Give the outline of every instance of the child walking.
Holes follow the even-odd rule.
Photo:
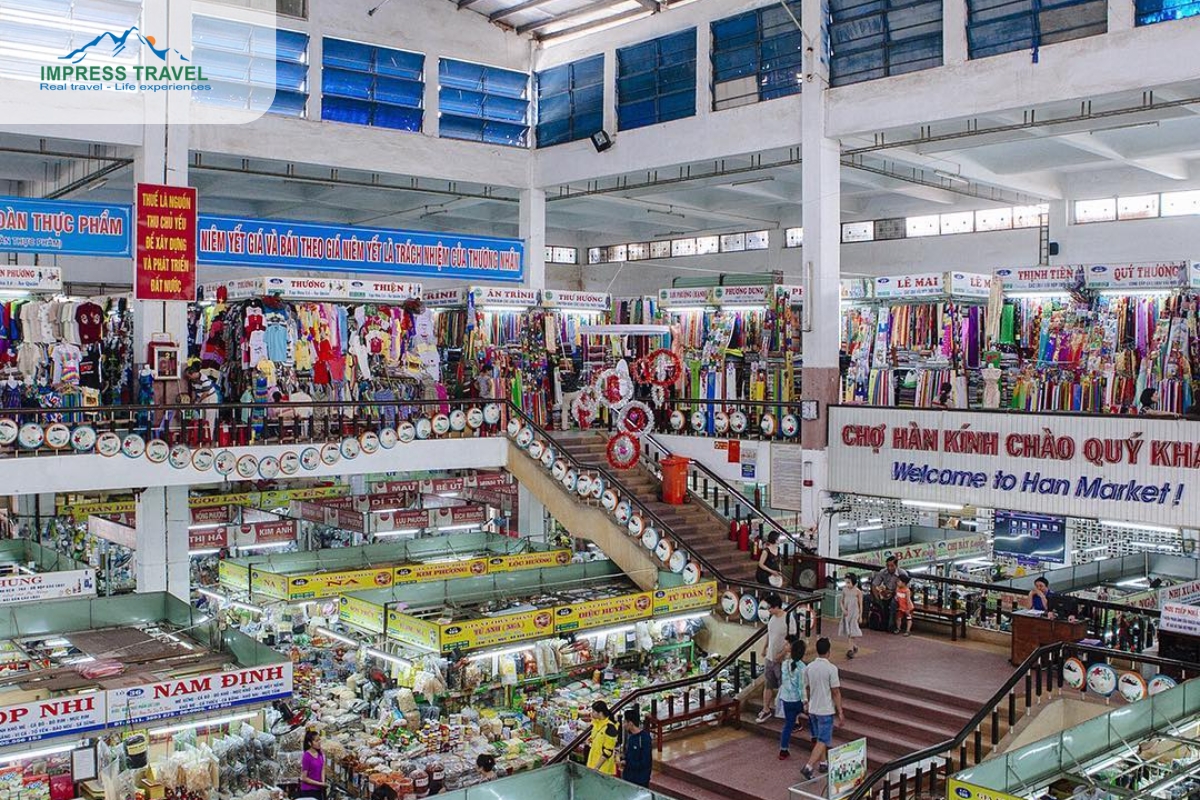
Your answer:
[[[851,573],[846,575],[839,601],[841,609],[841,619],[839,625],[838,634],[847,638],[849,646],[847,657],[852,659],[858,654],[857,640],[863,636],[860,624],[864,608],[863,593],[858,586],[858,579],[855,574]]]
[[[895,599],[897,611],[896,628],[895,633],[910,637],[912,625],[914,605],[912,598],[912,593],[909,587],[909,578],[905,576],[900,576],[895,594]]]

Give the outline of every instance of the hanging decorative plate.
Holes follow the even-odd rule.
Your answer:
[[[347,459],[351,460],[357,458],[361,451],[361,445],[359,439],[352,437],[346,437],[341,441],[339,449],[342,456]]]
[[[743,594],[740,599],[739,611],[743,620],[748,622],[758,620],[758,607],[759,605],[757,597],[751,594]]]
[[[309,471],[315,470],[321,462],[321,458],[320,451],[314,447],[308,447],[301,451],[299,458],[302,468]]]
[[[630,517],[627,523],[627,529],[630,536],[640,537],[645,529],[645,521],[641,514],[635,512]]]
[[[1114,668],[1107,664],[1092,664],[1088,669],[1087,676],[1087,685],[1089,690],[1099,695],[1107,697],[1113,694],[1117,687],[1118,677]]]
[[[140,434],[128,434],[122,441],[122,453],[128,457],[133,458],[139,458],[145,453],[146,447],[145,439]]]
[[[431,422],[431,429],[433,434],[439,437],[446,435],[451,429],[451,422],[449,417],[445,414],[438,413],[434,416]]]
[[[577,470],[573,468],[569,468],[563,478],[562,483],[568,492],[575,492],[576,490],[579,474]]]
[[[239,477],[248,480],[257,476],[259,467],[258,460],[254,455],[243,455],[237,459],[235,468]]]
[[[653,551],[657,548],[660,538],[659,534],[655,528],[649,527],[642,533],[641,541],[644,548],[648,550]]]
[[[1069,687],[1076,690],[1082,690],[1086,681],[1086,666],[1079,658],[1071,657],[1064,660],[1062,669],[1063,673],[1063,681]]]
[[[600,499],[601,504],[604,509],[611,512],[615,509],[619,501],[618,493],[613,489],[603,489]]]
[[[771,437],[775,435],[777,428],[777,422],[775,416],[769,412],[765,412],[759,421],[760,430],[764,436]]]
[[[626,499],[619,502],[613,512],[614,516],[619,524],[627,524],[633,512],[632,504]]]
[[[794,415],[789,413],[784,415],[781,419],[780,424],[781,433],[788,438],[793,438],[799,433],[799,419]]]
[[[621,432],[612,437],[607,444],[606,454],[608,462],[614,469],[623,470],[632,468],[638,463],[640,452],[639,440],[628,432]]]
[[[145,456],[151,463],[158,464],[165,463],[169,457],[171,448],[167,442],[161,439],[151,439],[146,445]]]
[[[689,561],[681,573],[682,578],[685,585],[693,585],[699,582],[702,575],[702,571],[699,564],[694,561]]]
[[[622,407],[617,416],[617,430],[640,436],[650,431],[654,423],[653,413],[649,406],[640,401],[632,401]]]
[[[0,419],[0,445],[10,445],[17,439],[19,432],[19,426],[17,422],[10,418]]]
[[[191,465],[192,457],[192,453],[189,447],[184,444],[178,444],[171,448],[168,460],[171,466],[176,469],[183,469]]]
[[[578,477],[576,485],[576,492],[582,497],[588,496],[592,487],[592,476],[586,473],[582,473]]]
[[[535,439],[528,444],[528,455],[535,460],[540,461],[546,450],[545,444],[540,440]],[[518,437],[518,445],[520,445],[522,440],[521,437]]]
[[[400,422],[396,429],[398,441],[405,444],[412,442],[416,436],[416,430],[414,425],[408,421]]]
[[[258,466],[258,472],[261,477],[266,480],[271,480],[279,475],[281,467],[279,459],[273,456],[265,456],[260,459]]]
[[[216,472],[223,476],[227,476],[232,473],[236,465],[237,459],[235,455],[230,451],[226,450],[222,450],[214,456],[213,467]]]
[[[592,498],[598,500],[602,498],[607,487],[604,479],[599,476],[595,476],[592,481],[591,494]]]
[[[671,556],[668,562],[668,566],[671,571],[677,574],[681,574],[689,561],[689,556],[684,550],[676,550]]]
[[[378,438],[380,445],[385,449],[391,449],[396,446],[398,439],[397,434],[395,429],[390,427],[384,427],[379,431]]]
[[[722,595],[720,603],[722,612],[727,615],[733,615],[739,610],[740,602],[740,597],[738,593],[732,590],[726,590]]]
[[[381,442],[378,434],[371,431],[366,431],[360,435],[358,440],[361,452],[367,455],[374,455],[380,448]]]
[[[470,407],[465,414],[465,421],[467,426],[473,430],[481,428],[485,421],[484,412],[477,407]]]
[[[497,424],[501,418],[501,408],[499,404],[495,403],[487,403],[483,409],[483,416],[485,424],[493,425]]]
[[[566,461],[562,459],[554,460],[551,470],[552,477],[557,481],[562,482],[567,473],[568,467]]]
[[[690,416],[690,421],[691,427],[694,432],[700,432],[704,430],[706,426],[706,418],[704,412],[694,410]]]
[[[71,438],[71,431],[64,423],[54,423],[47,427],[45,435],[46,444],[51,448],[57,450],[61,450],[70,444]]]
[[[95,429],[88,425],[81,425],[72,431],[71,444],[73,449],[80,452],[86,452],[91,450],[95,447],[97,436]]]
[[[509,421],[506,428],[506,431],[509,436],[516,438],[522,430],[523,428],[521,421],[517,416],[513,416]]]
[[[320,448],[320,459],[323,464],[327,466],[332,466],[338,463],[341,458],[341,454],[339,445],[335,443],[327,443]]]
[[[1176,687],[1177,683],[1173,677],[1160,673],[1152,677],[1148,683],[1148,695],[1153,696]]]
[[[518,447],[522,449],[526,449],[531,447],[535,440],[535,433],[531,427],[526,426],[521,428],[519,433],[515,436],[515,441]],[[540,456],[541,451],[539,449],[535,456],[532,451],[530,455],[536,459]]]
[[[103,432],[97,437],[96,444],[96,449],[99,454],[105,457],[112,457],[118,454],[121,450],[121,440],[118,434],[114,432]]]
[[[42,426],[36,423],[27,423],[21,426],[18,435],[18,442],[21,447],[25,449],[35,449],[41,446],[44,442],[45,436]]]
[[[467,426],[467,413],[460,409],[453,409],[449,415],[449,425],[450,429],[456,432],[462,432]]]
[[[729,424],[732,431],[739,434],[744,433],[748,425],[748,421],[746,415],[740,411],[734,411],[729,417]]]
[[[664,564],[668,564],[675,551],[674,544],[668,539],[664,537],[659,540],[654,552],[657,559]]]
[[[214,452],[209,448],[198,448],[192,455],[192,468],[201,472],[206,472],[214,466],[215,456]]]
[[[729,416],[726,412],[718,411],[714,415],[714,421],[715,431],[719,434],[723,434],[727,432],[729,428]]]
[[[1147,681],[1139,674],[1129,671],[1120,673],[1118,681],[1118,690],[1127,703],[1134,703],[1146,698],[1148,691]]]
[[[548,444],[541,456],[540,461],[544,468],[551,469],[556,459],[556,454],[553,449]]]
[[[758,613],[758,621],[764,624],[768,623],[770,619],[770,611],[766,603],[764,602],[759,604]]]
[[[686,418],[682,411],[676,410],[671,412],[669,419],[670,428],[675,431],[679,431],[683,429],[686,423]]]
[[[429,418],[421,417],[416,421],[415,426],[416,435],[417,439],[424,440],[429,439],[433,431],[433,424]]]
[[[286,476],[296,475],[301,468],[300,455],[293,451],[286,451],[279,456],[279,468],[281,473]]]

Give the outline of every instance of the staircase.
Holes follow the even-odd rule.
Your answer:
[[[672,534],[690,551],[704,557],[725,579],[754,582],[756,566],[749,553],[738,550],[735,544],[728,539],[729,523],[706,507],[693,501],[681,506],[663,503],[660,498],[661,484],[657,477],[643,467],[639,466],[617,473],[620,482],[668,526]],[[606,455],[606,440],[598,434],[563,434],[554,434],[558,444],[585,465],[610,469]]]

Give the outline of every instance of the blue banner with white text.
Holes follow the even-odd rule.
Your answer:
[[[317,223],[226,217],[201,214],[199,221],[199,264],[340,272],[352,272],[472,280],[522,282],[524,274],[523,242],[513,239],[463,236],[455,234],[364,228]]]
[[[42,253],[76,256],[129,256],[131,252],[130,206],[126,205],[75,202],[7,197],[0,197],[0,253]]]

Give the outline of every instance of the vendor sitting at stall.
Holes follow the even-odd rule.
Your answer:
[[[875,573],[870,582],[872,600],[879,608],[882,613],[886,630],[893,631],[896,623],[897,607],[895,596],[897,585],[902,576],[906,581],[909,577],[907,572],[899,568],[897,556],[889,556],[886,560],[884,568]]]

